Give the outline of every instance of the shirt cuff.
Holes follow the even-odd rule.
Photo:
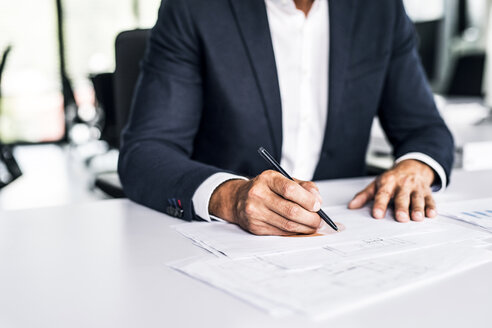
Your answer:
[[[210,215],[208,210],[209,206],[210,199],[212,195],[216,188],[226,181],[235,179],[248,180],[244,177],[227,173],[221,172],[214,174],[205,180],[196,190],[192,198],[193,205],[195,213],[201,218],[209,222],[215,220],[222,221],[221,219]]]
[[[433,184],[432,189],[434,192],[441,191],[441,192],[445,190],[447,185],[447,179],[446,174],[442,166],[436,161],[431,157],[425,154],[418,152],[413,152],[404,155],[395,160],[395,164],[405,160],[411,159],[420,161],[432,168],[438,176],[440,180],[440,184]]]

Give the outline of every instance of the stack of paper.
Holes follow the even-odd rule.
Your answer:
[[[487,262],[492,261],[492,244],[490,233],[479,229],[470,228],[443,217],[422,222],[398,223],[391,218],[376,220],[371,218],[368,209],[353,211],[338,207],[325,209],[342,229],[338,234],[326,228],[321,236],[293,237],[262,237],[252,235],[231,224],[223,223],[193,223],[176,226],[176,230],[216,256],[188,259],[170,264],[173,268],[234,295],[274,315],[285,315],[291,313],[300,313],[314,319],[321,319],[416,286]]]
[[[432,247],[425,250],[419,250],[367,260],[325,263],[318,268],[300,271],[289,271],[258,258],[231,260],[227,258],[219,258],[208,260],[197,260],[171,263],[171,266],[182,272],[226,291],[274,315],[284,315],[290,313],[301,313],[316,321],[360,306],[433,280],[447,276],[490,261],[492,256],[492,252],[477,248],[470,241]],[[281,260],[285,262],[289,258],[285,257]]]

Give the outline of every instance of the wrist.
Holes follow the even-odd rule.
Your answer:
[[[211,215],[218,217],[229,222],[234,223],[236,215],[235,211],[237,202],[237,198],[238,192],[241,187],[247,183],[247,180],[234,179],[226,181],[217,187],[214,191],[210,199],[209,206],[208,210]]]

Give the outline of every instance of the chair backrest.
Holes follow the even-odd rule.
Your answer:
[[[116,67],[113,79],[114,85],[114,103],[116,111],[116,130],[118,137],[127,122],[130,111],[135,87],[140,71],[140,63],[144,55],[150,33],[150,29],[136,29],[122,32],[117,36],[115,44]]]

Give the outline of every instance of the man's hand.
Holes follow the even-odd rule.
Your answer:
[[[436,215],[435,203],[432,196],[430,187],[434,180],[434,172],[430,167],[423,163],[415,160],[404,160],[380,176],[362,191],[357,194],[349,204],[349,209],[355,209],[360,208],[370,201],[374,199],[372,214],[374,218],[379,219],[384,218],[390,200],[394,198],[394,210],[396,220],[400,222],[407,222],[411,219],[415,221],[422,221],[425,216],[433,219]]]
[[[297,181],[298,183],[292,181],[277,172],[269,170],[264,172],[255,178],[247,181],[243,180],[230,180],[225,182],[214,191],[209,204],[209,213],[232,223],[236,223],[245,230],[257,235],[290,235],[315,233],[320,226],[321,220],[317,212],[321,207],[321,198],[317,186],[312,182]]]

